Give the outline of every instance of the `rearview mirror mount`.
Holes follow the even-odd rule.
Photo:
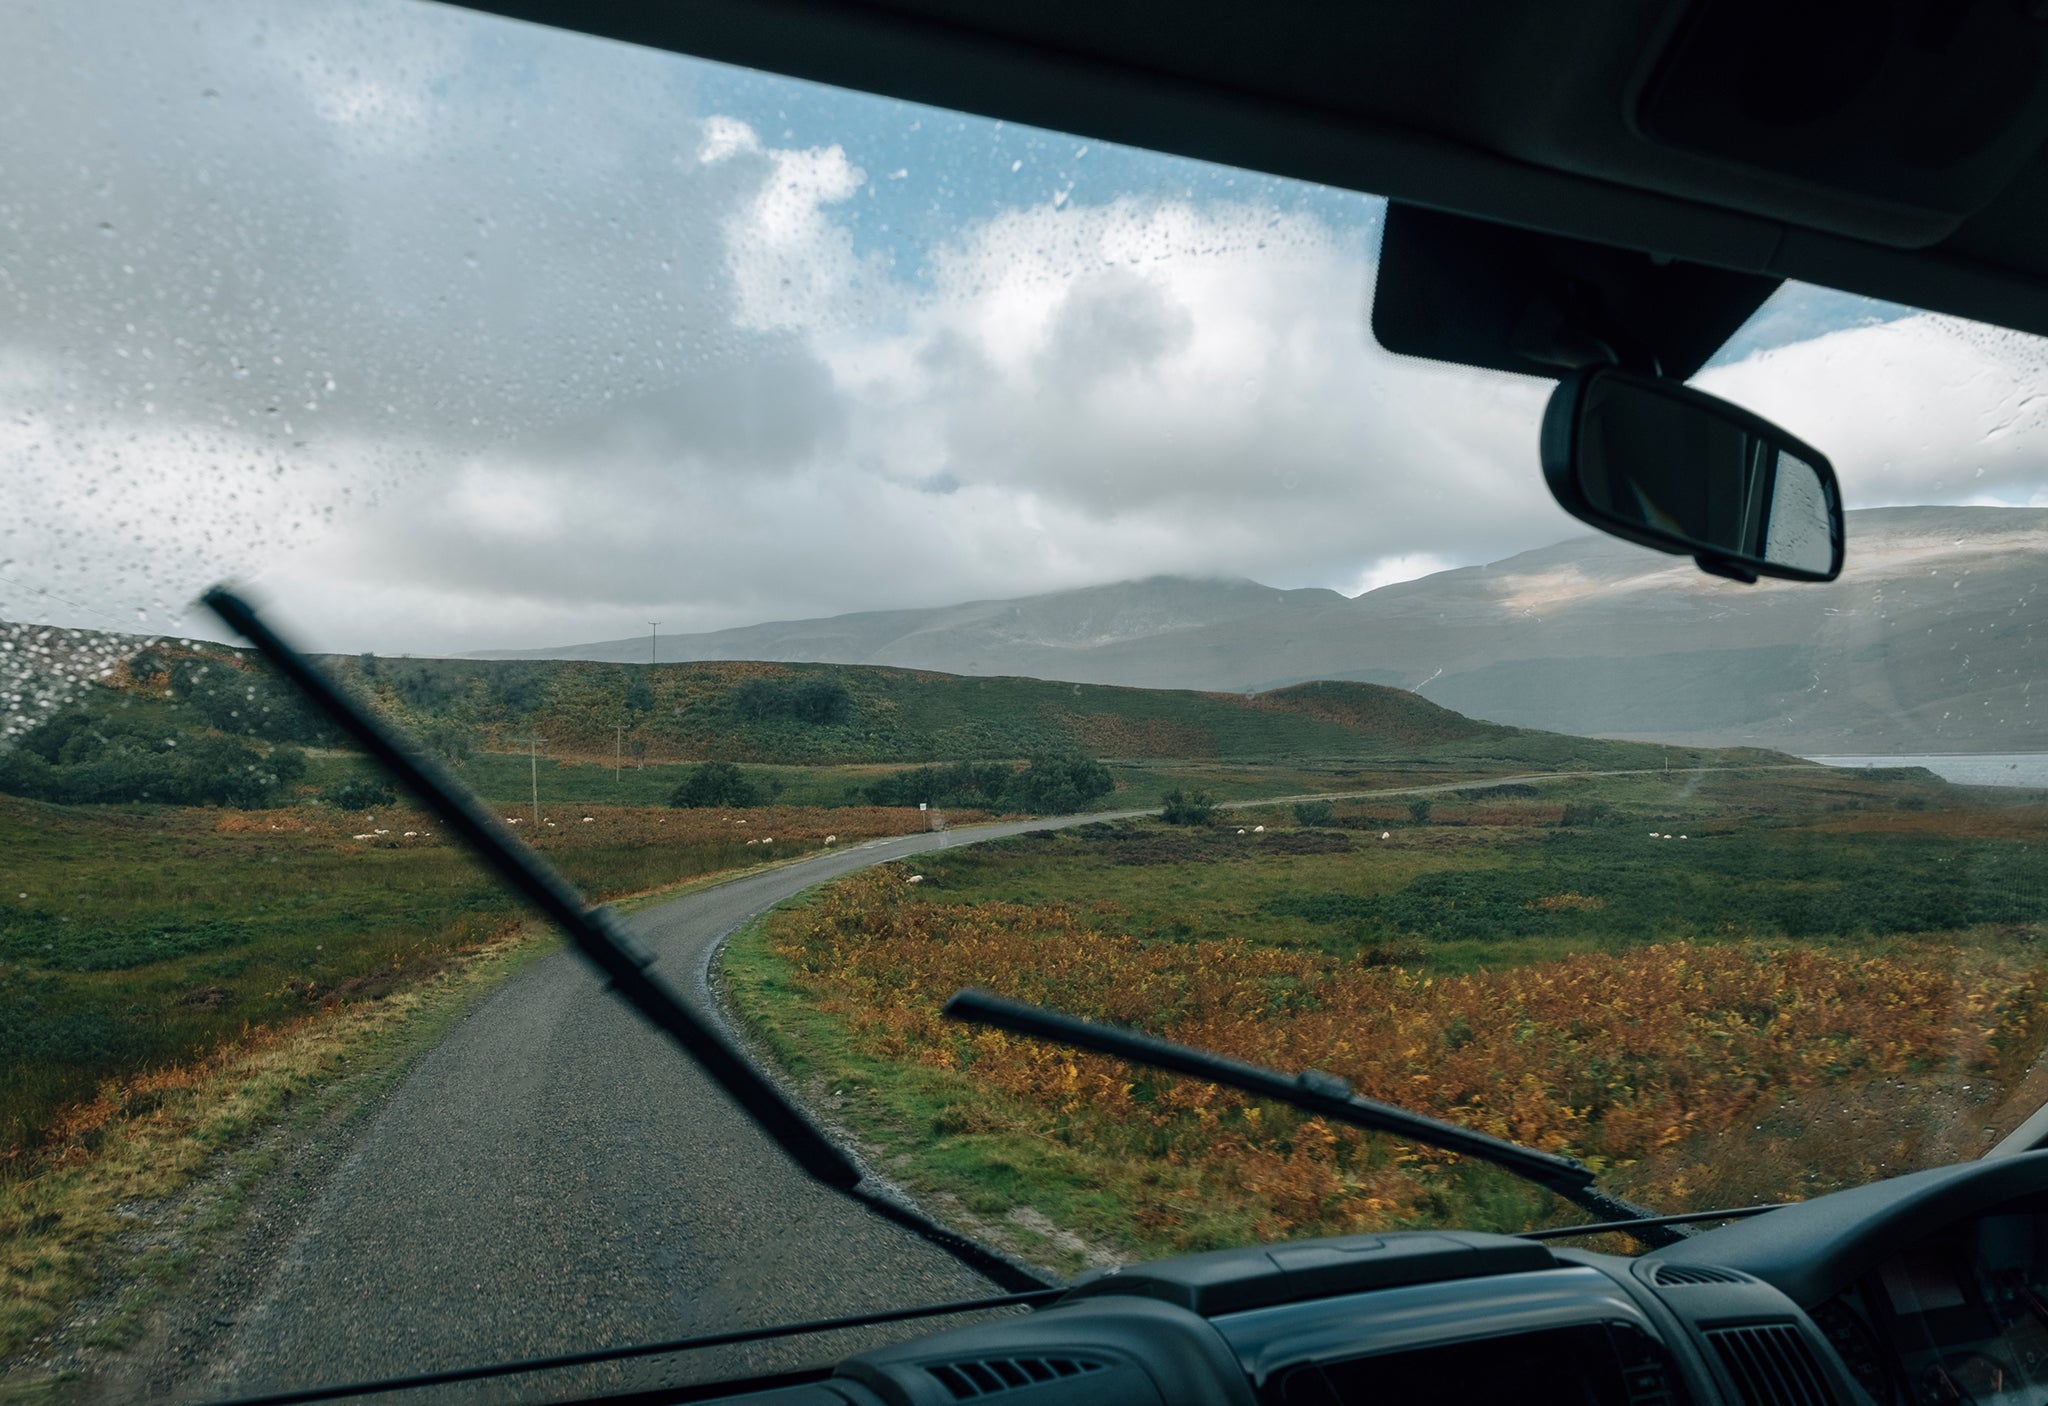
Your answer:
[[[1672,380],[1598,367],[1577,371],[1561,382],[1548,404],[1540,436],[1544,475],[1555,498],[1568,513],[1604,532],[1665,552],[1693,556],[1701,569],[1749,583],[1763,576],[1818,582],[1835,580],[1843,565],[1843,509],[1833,468],[1818,452],[1757,415]]]

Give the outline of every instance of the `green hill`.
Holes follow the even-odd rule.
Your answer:
[[[719,662],[648,666],[556,661],[489,661],[355,658],[333,661],[390,715],[423,731],[458,729],[478,750],[511,750],[537,731],[553,755],[609,760],[618,746],[648,761],[725,760],[762,764],[805,765],[946,761],[1076,752],[1110,758],[1269,761],[1284,759],[1374,760],[1417,756],[1587,766],[1663,765],[1666,749],[1653,745],[1602,742],[1477,722],[1402,690],[1361,683],[1314,683],[1253,695],[1117,687],[1010,677],[971,677],[877,666]]]
[[[1611,769],[1692,765],[1703,753],[1653,744],[1603,741],[1477,722],[1403,690],[1356,682],[1314,682],[1256,694],[1228,694],[945,674],[877,666],[720,662],[645,666],[566,661],[383,658],[367,655],[327,658],[328,667],[386,715],[452,761],[519,750],[537,733],[543,755],[563,761],[669,763],[716,760],[791,768],[1012,759],[1068,753],[1133,762],[1176,760],[1247,764],[1429,761],[1469,769]],[[217,646],[120,643],[120,663],[102,681],[75,692],[0,758],[0,791],[65,802],[159,800],[171,803],[257,805],[307,777],[288,749],[332,747],[338,739],[248,652]],[[107,637],[69,641],[74,648],[112,645]]]

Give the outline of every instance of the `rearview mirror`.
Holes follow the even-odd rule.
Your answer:
[[[1605,532],[1666,552],[1693,555],[1702,569],[1744,581],[1766,576],[1809,581],[1835,580],[1843,561],[1843,512],[1835,474],[1825,458],[1770,422],[1678,382],[1602,368],[1577,371],[1561,383],[1548,403],[1541,434],[1542,467],[1554,497],[1570,514]]]

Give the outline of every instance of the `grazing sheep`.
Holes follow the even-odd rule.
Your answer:
[[[1246,829],[1240,828],[1235,833],[1239,835],[1243,835],[1247,833]]]
[[[924,876],[921,874],[913,874],[906,879],[906,884],[918,884],[924,881]]]
[[[369,841],[375,838],[374,834],[367,833],[354,835],[352,838],[358,841]]]
[[[413,831],[403,832],[403,837],[408,838],[417,837],[419,832]]]
[[[1391,839],[1391,833],[1384,830],[1380,838],[1384,841]]]
[[[836,834],[826,836],[823,843],[828,846],[836,843],[837,838]]]
[[[581,817],[581,823],[591,823],[594,821],[594,817],[588,816]]]
[[[747,846],[752,846],[758,843],[758,841],[751,839],[746,842]]]
[[[1257,826],[1253,827],[1253,833],[1264,833],[1265,828],[1262,824]]]

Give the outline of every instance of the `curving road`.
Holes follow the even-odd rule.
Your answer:
[[[485,1000],[415,1067],[362,1128],[230,1325],[222,1320],[178,1369],[174,1394],[188,1401],[339,1383],[995,1293],[987,1282],[926,1242],[809,1181],[673,1047],[612,997],[579,958],[567,950],[536,963]],[[699,1010],[717,1019],[707,974],[720,942],[751,917],[815,884],[877,862],[1034,829],[1147,813],[1130,812],[1001,823],[869,842],[735,880],[641,912],[628,920],[658,957],[658,970]],[[755,1345],[408,1396],[437,1401],[547,1400],[574,1390],[619,1390],[717,1378],[836,1357],[874,1340],[837,1336],[784,1345]],[[1434,794],[1524,778],[1495,778],[1353,794],[1384,796]]]
[[[413,1071],[368,1121],[250,1303],[178,1394],[197,1401],[633,1343],[1000,1292],[938,1249],[808,1180],[669,1043],[618,1002],[573,952],[540,960],[481,1003]],[[854,845],[693,893],[628,920],[657,956],[659,970],[699,1010],[716,1016],[707,973],[720,942],[751,917],[815,884],[877,862],[1034,829],[1107,817],[1083,816],[971,827]],[[857,1347],[844,1335],[796,1345],[755,1345],[408,1396],[407,1401],[544,1400],[575,1388],[623,1390],[801,1365]]]

